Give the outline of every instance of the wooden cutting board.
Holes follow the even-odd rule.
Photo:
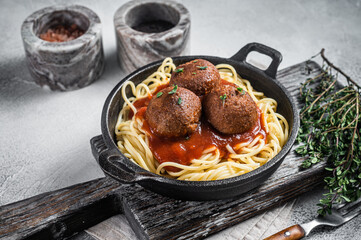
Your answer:
[[[223,200],[203,202],[174,200],[146,190],[137,185],[124,185],[107,178],[103,178],[79,184],[55,191],[46,193],[21,201],[0,207],[0,239],[55,239],[68,238],[116,214],[124,213],[134,231],[139,239],[201,239],[245,220],[283,203],[311,189],[321,183],[326,173],[323,171],[324,162],[308,170],[299,169],[302,160],[295,155],[293,147],[278,170],[261,186],[237,198]],[[300,85],[305,79],[319,74],[321,70],[317,63],[311,62],[307,68],[304,62],[279,71],[277,77],[285,86],[298,102],[298,94]],[[75,238],[91,238],[83,233]]]

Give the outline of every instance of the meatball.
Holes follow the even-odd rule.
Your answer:
[[[178,66],[173,72],[171,76],[170,85],[175,84],[181,87],[187,88],[199,96],[205,95],[209,93],[213,88],[218,86],[220,82],[220,75],[218,70],[213,64],[208,61],[201,59],[197,59]]]
[[[186,136],[192,133],[196,130],[201,114],[201,110],[202,108],[200,98],[189,90],[175,85],[174,86],[165,88],[159,92],[150,101],[146,111],[146,119],[149,125],[156,135],[169,138]]]
[[[258,117],[257,108],[256,104],[248,93],[242,89],[236,87],[232,85],[223,85],[220,87],[215,89],[209,94],[205,97],[203,104],[205,115],[212,126],[222,133],[229,134],[243,133],[250,129],[257,121]]]

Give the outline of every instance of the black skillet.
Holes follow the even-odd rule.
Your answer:
[[[299,125],[299,118],[296,106],[291,96],[285,88],[275,79],[278,67],[282,59],[282,55],[277,51],[267,46],[257,43],[250,43],[245,46],[230,58],[223,58],[212,56],[190,56],[174,57],[173,60],[176,66],[197,58],[201,58],[212,62],[214,65],[224,63],[232,65],[238,73],[244,78],[249,80],[254,88],[258,91],[264,92],[266,96],[273,98],[278,102],[278,107],[277,111],[286,118],[290,126],[290,133],[288,141],[282,149],[275,157],[259,168],[241,176],[221,180],[209,181],[185,181],[166,178],[147,171],[128,160],[118,149],[116,144],[114,130],[117,118],[123,102],[121,98],[121,89],[123,84],[127,81],[132,81],[137,84],[144,80],[148,76],[156,70],[163,61],[158,61],[147,65],[130,74],[118,83],[110,93],[107,98],[104,105],[102,114],[101,125],[102,134],[91,139],[92,152],[105,174],[123,183],[132,184],[137,183],[144,187],[157,193],[177,199],[192,200],[214,200],[234,197],[246,192],[258,186],[268,179],[271,175],[280,165],[293,144],[294,143]],[[271,57],[272,61],[268,68],[263,71],[246,62],[247,55],[253,50]]]

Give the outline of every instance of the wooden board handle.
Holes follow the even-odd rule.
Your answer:
[[[300,239],[305,236],[305,232],[303,228],[299,225],[298,224],[287,228],[275,234],[264,239],[265,240],[295,240]]]
[[[59,190],[38,195],[28,199],[0,207],[0,238],[11,239],[61,239],[69,237],[75,233],[94,225],[116,214],[121,212],[121,197],[118,193],[123,188],[119,183],[107,178],[102,178],[87,182],[75,185]]]

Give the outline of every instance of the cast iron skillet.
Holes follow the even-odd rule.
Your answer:
[[[162,61],[158,61],[147,65],[130,74],[118,83],[110,93],[105,102],[102,114],[101,124],[102,134],[91,139],[92,152],[105,174],[121,182],[130,184],[137,183],[144,187],[157,193],[177,199],[192,200],[214,200],[234,197],[246,192],[256,187],[266,180],[280,165],[293,144],[296,137],[299,124],[298,112],[295,104],[291,96],[285,88],[275,79],[278,67],[283,58],[278,51],[264,45],[257,43],[250,43],[245,46],[233,56],[230,58],[223,58],[212,56],[190,56],[174,57],[173,59],[176,66],[182,63],[198,58],[206,59],[214,64],[225,63],[232,65],[243,78],[248,79],[256,90],[264,92],[266,96],[273,98],[278,102],[278,112],[286,118],[290,126],[290,135],[288,141],[280,152],[275,157],[259,168],[241,176],[221,180],[209,181],[190,181],[176,180],[163,177],[147,171],[128,160],[118,149],[116,144],[114,130],[117,118],[123,102],[121,98],[121,88],[124,83],[129,80],[137,84],[143,80],[158,68]],[[252,50],[266,55],[272,58],[272,62],[265,71],[261,70],[246,62],[247,56]]]

